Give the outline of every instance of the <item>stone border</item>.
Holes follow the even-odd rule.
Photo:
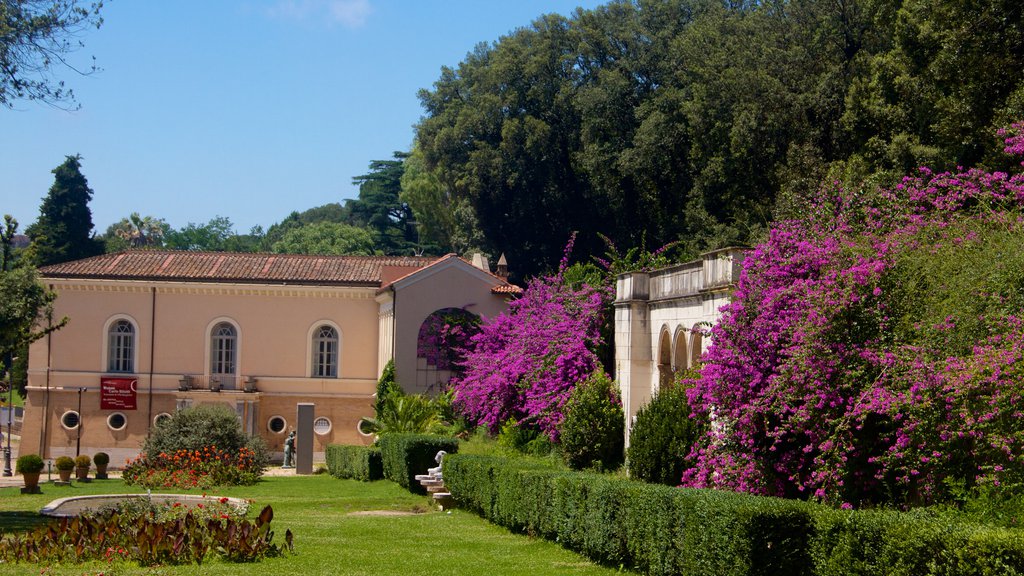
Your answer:
[[[219,502],[222,497],[209,495],[201,496],[186,494],[137,494],[110,494],[66,497],[51,501],[39,511],[41,515],[58,518],[65,518],[78,516],[87,510],[95,509],[116,501],[137,498],[147,498],[155,503],[162,504],[168,502],[180,502],[184,504],[199,504],[214,501]],[[239,511],[247,511],[249,504],[246,500],[232,497],[228,497],[226,502]],[[90,502],[98,502],[97,506],[86,506]]]

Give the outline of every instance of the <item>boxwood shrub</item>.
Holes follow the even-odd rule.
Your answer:
[[[329,473],[338,478],[366,481],[380,480],[384,478],[381,452],[379,448],[372,446],[336,445],[327,445],[326,460]]]
[[[451,455],[458,451],[458,439],[434,435],[414,434],[388,434],[381,437],[379,441],[382,459],[384,477],[417,494],[426,494],[426,490],[414,479],[415,475],[426,473],[427,469],[436,466],[435,457],[438,451],[445,451]]]
[[[971,524],[925,512],[843,511],[805,502],[716,491],[674,488],[606,475],[554,470],[513,459],[480,455],[453,455],[445,460],[445,481],[459,505],[507,528],[556,541],[599,562],[657,575],[865,575],[911,575],[1024,574],[1024,531]]]

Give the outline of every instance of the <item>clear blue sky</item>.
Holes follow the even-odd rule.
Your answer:
[[[411,148],[414,125],[422,115],[416,91],[431,87],[444,65],[455,67],[477,43],[493,41],[545,13],[571,14],[576,7],[592,8],[604,2],[593,0],[238,0],[112,0],[103,8],[104,25],[83,35],[84,46],[71,61],[86,67],[93,55],[103,71],[86,78],[61,69],[56,73],[74,89],[82,109],[71,113],[28,101],[17,102],[15,110],[0,109],[0,212],[14,214],[23,230],[37,218],[40,203],[54,180],[51,171],[69,155],[79,154],[94,196],[90,205],[97,232],[133,212],[164,218],[174,227],[227,215],[241,234],[255,225],[269,226],[291,212],[357,196],[351,178],[366,173],[369,162]]]

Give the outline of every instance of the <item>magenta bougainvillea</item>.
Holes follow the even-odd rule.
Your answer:
[[[556,274],[531,280],[520,298],[510,304],[508,312],[485,320],[478,334],[471,338],[471,350],[466,353],[464,376],[453,382],[456,406],[471,422],[486,426],[493,432],[510,419],[522,426],[539,430],[554,440],[563,417],[562,408],[576,384],[587,378],[600,365],[594,351],[601,342],[602,311],[609,296],[608,289],[584,285],[576,289],[564,281],[564,275],[572,245],[571,240]]]
[[[712,420],[711,432],[693,448],[697,466],[684,473],[681,484],[791,497],[806,497],[848,506],[882,503],[913,505],[945,500],[953,491],[978,485],[1024,481],[1024,296],[1024,176],[974,169],[942,174],[924,169],[892,189],[868,193],[831,188],[819,198],[810,217],[775,224],[766,242],[749,252],[733,300],[714,329],[701,378],[691,383],[690,401],[695,413]],[[1018,124],[1003,132],[1007,153],[1024,155],[1024,125]]]

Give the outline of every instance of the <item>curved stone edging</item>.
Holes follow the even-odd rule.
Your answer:
[[[137,493],[135,494],[110,494],[66,497],[55,500],[49,503],[40,510],[41,515],[58,518],[75,517],[88,510],[96,509],[110,503],[137,498],[147,498],[155,503],[179,502],[183,504],[192,505],[215,501],[219,502],[222,498],[218,496],[201,496],[186,494],[153,494]],[[242,512],[247,511],[249,504],[246,500],[227,496],[227,502],[237,510]]]

